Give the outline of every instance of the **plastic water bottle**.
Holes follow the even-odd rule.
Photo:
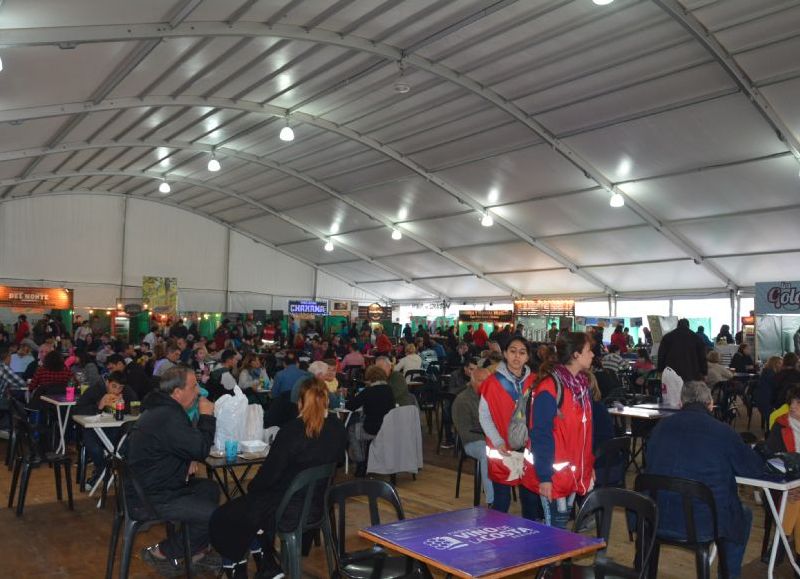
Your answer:
[[[339,402],[339,408],[340,410],[344,410],[345,409],[345,405],[346,403],[344,397],[340,397]]]

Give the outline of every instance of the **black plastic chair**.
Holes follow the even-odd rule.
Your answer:
[[[635,490],[649,495],[658,503],[659,493],[673,493],[680,496],[686,527],[686,539],[674,539],[660,536],[658,532],[652,560],[650,578],[655,579],[657,571],[661,543],[695,551],[697,578],[702,579],[711,579],[711,545],[716,544],[718,551],[720,577],[727,579],[728,573],[724,541],[720,538],[715,500],[711,490],[701,482],[682,478],[648,474],[642,474],[636,477]],[[710,510],[713,538],[708,540],[700,540],[695,523],[695,509],[698,502]]]
[[[326,552],[329,574],[332,579],[343,579],[347,578],[360,579],[398,579],[413,575],[415,564],[412,559],[400,556],[392,556],[382,547],[375,545],[366,549],[350,552],[346,552],[346,504],[348,499],[367,498],[371,525],[381,524],[378,501],[383,500],[389,503],[394,509],[398,521],[405,518],[400,499],[394,487],[386,482],[378,479],[349,481],[332,486],[328,491],[326,497],[326,517],[323,532],[325,536]]]
[[[148,499],[139,483],[130,471],[125,460],[115,455],[112,460],[113,466],[116,503],[106,568],[106,579],[112,578],[120,532],[124,527],[122,552],[119,575],[120,579],[127,579],[135,538],[138,532],[159,524],[165,524],[171,543],[177,535],[175,522],[162,518]],[[184,563],[186,577],[191,578],[191,548],[188,530],[184,524],[183,533]],[[135,509],[131,504],[128,493],[134,494],[138,503]],[[171,563],[177,567],[181,564],[174,558]]]
[[[280,542],[281,547],[280,551],[281,565],[291,579],[301,579],[301,560],[303,536],[306,532],[324,528],[325,515],[324,510],[319,519],[310,521],[312,503],[315,496],[323,498],[334,476],[336,467],[335,462],[307,469],[296,475],[283,497],[276,511],[275,518],[278,522],[276,535]],[[289,530],[282,529],[280,524],[292,499],[296,494],[301,492],[305,493],[299,517],[294,528]]]
[[[74,510],[71,474],[71,460],[67,455],[47,452],[42,452],[34,428],[29,424],[23,408],[22,415],[18,408],[13,411],[12,418],[15,435],[14,465],[8,503],[8,508],[13,508],[16,497],[16,516],[22,516],[29,483],[32,470],[44,464],[52,466],[55,480],[57,501],[63,500],[61,483],[62,479],[61,470],[63,466],[68,500],[68,506],[70,510]]]
[[[597,537],[605,540],[607,547],[610,541],[612,520],[615,508],[621,508],[635,517],[636,550],[632,568],[609,559],[606,548],[596,552],[594,566],[563,565],[561,569],[561,578],[566,579],[587,579],[597,577],[604,579],[620,578],[631,579],[646,579],[652,566],[657,564],[657,560],[653,560],[656,541],[656,532],[658,521],[658,512],[655,502],[647,496],[628,490],[616,488],[598,488],[588,495],[576,518],[574,530],[578,532],[586,527],[588,521],[594,519]]]
[[[600,444],[595,453],[595,474],[596,478],[595,487],[608,487],[625,488],[625,472],[630,461],[631,451],[631,437],[624,436],[610,439]]]
[[[457,473],[455,493],[455,498],[459,498],[460,493],[461,477],[463,469],[463,465],[466,460],[471,460],[474,462],[473,475],[474,479],[473,490],[473,505],[477,507],[480,505],[482,481],[479,461],[466,454],[461,437],[456,434],[456,446],[458,450],[459,461],[457,468]]]

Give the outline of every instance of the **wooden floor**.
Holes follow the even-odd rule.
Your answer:
[[[44,466],[33,473],[23,518],[16,518],[12,510],[3,507],[0,511],[0,579],[24,579],[38,577],[61,577],[95,579],[104,575],[113,507],[97,510],[95,502],[84,493],[78,493],[74,513],[68,510],[65,503],[56,502],[52,471]],[[399,475],[397,485],[407,516],[411,517],[471,506],[472,477],[468,474],[463,477],[461,499],[454,498],[456,460],[448,450],[436,456],[434,439],[424,431],[425,467],[414,482],[409,475]],[[763,508],[754,503],[752,490],[741,486],[741,496],[754,512],[754,523],[746,555],[743,577],[747,579],[760,579],[766,577],[766,566],[759,561],[760,547],[763,534]],[[693,557],[689,553],[676,549],[664,548],[659,567],[659,578],[682,579],[695,577]],[[138,552],[145,546],[161,539],[162,530],[157,528],[138,535],[129,577],[146,578],[161,576],[141,560]],[[613,529],[610,553],[621,560],[631,560],[633,551],[624,529],[624,523],[620,516]],[[323,550],[316,546],[303,562],[304,576],[318,578],[328,577]],[[359,541],[355,536],[357,529],[367,523],[367,513],[355,509],[347,515],[354,517],[349,531],[348,546]],[[0,465],[0,497],[7,501],[10,483],[10,472]],[[783,578],[792,577],[788,564],[784,563],[777,576]],[[5,456],[6,440],[0,442],[0,456]],[[201,577],[215,577],[209,572],[195,574]],[[514,503],[511,512],[519,514],[519,505]]]

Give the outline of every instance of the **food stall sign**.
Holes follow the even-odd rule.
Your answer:
[[[480,322],[503,323],[512,323],[513,319],[513,310],[461,310],[459,313],[459,321],[464,322]]]
[[[349,316],[351,312],[351,303],[348,301],[331,301],[330,315],[341,316]]]
[[[0,286],[0,307],[21,308],[35,308],[48,309],[73,310],[73,293],[71,289],[57,288],[44,288]]]
[[[291,300],[289,303],[289,311],[290,315],[308,314],[316,316],[324,316],[328,315],[328,305],[327,301],[295,300]]]
[[[382,306],[376,302],[367,306],[358,306],[358,319],[365,319],[371,322],[380,322],[386,320],[390,320],[392,315],[392,306]]]
[[[778,282],[755,283],[755,314],[800,314],[800,281],[782,281]]]
[[[575,317],[575,304],[574,300],[519,300],[514,302],[514,314],[517,316],[556,316]]]

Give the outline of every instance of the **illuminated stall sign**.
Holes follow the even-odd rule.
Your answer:
[[[289,311],[290,315],[301,315],[324,316],[328,315],[328,301],[319,301],[291,300],[289,303]]]
[[[349,316],[351,312],[351,305],[349,301],[332,301],[331,304],[330,315],[341,316]]]
[[[515,316],[544,316],[575,317],[575,304],[574,300],[521,300],[514,302],[514,312]]]
[[[391,320],[392,314],[392,306],[382,306],[376,302],[368,306],[359,306],[358,311],[358,318],[368,320],[372,322],[380,322],[386,320]]]
[[[23,287],[0,286],[0,307],[19,308],[28,309],[32,308],[47,309],[69,310],[73,309],[73,293],[71,289],[57,288],[45,288]]]
[[[505,324],[510,324],[513,320],[513,310],[461,310],[459,313],[459,321],[464,322],[490,322],[496,324],[500,323]]]

